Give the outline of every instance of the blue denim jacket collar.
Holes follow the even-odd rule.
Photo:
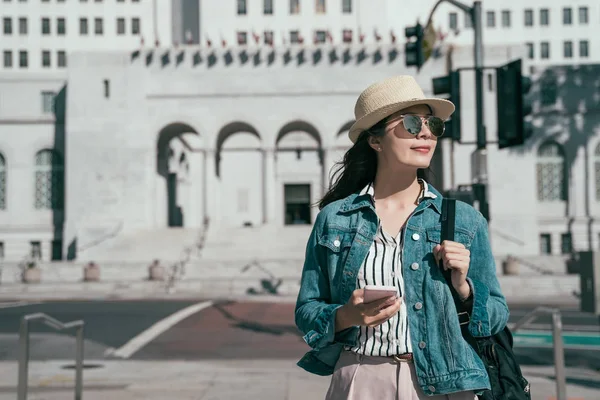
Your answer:
[[[355,194],[347,197],[340,208],[340,213],[347,213],[355,211],[362,208],[369,208],[375,210],[369,195],[365,193],[366,194]],[[427,182],[423,181],[425,188],[425,192],[434,195],[432,196],[424,196],[417,209],[417,210],[425,208],[431,204],[436,211],[441,215],[442,201],[442,195],[434,188],[428,185]]]

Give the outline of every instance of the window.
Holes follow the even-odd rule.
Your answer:
[[[117,18],[117,35],[124,35],[126,30],[125,23],[125,19],[123,18]]]
[[[449,14],[449,28],[452,30],[457,30],[458,28],[458,18],[457,13],[453,12],[452,12],[450,13]]]
[[[43,51],[42,52],[42,66],[45,67],[50,67],[51,65],[51,58],[50,51],[46,50],[45,50]]]
[[[0,259],[4,259],[5,257],[5,251],[4,242],[0,242]]]
[[[103,83],[104,95],[105,98],[109,98],[110,96],[110,81],[106,79],[102,81],[104,82]]]
[[[264,6],[263,4],[264,14],[267,15],[273,15],[273,0],[264,0]]]
[[[300,43],[300,35],[299,31],[295,30],[297,31],[291,31],[290,34],[290,42],[293,43]]]
[[[36,260],[40,260],[42,259],[42,255],[41,242],[37,241],[32,241],[31,243],[30,241],[31,258]]]
[[[352,0],[343,0],[342,3],[342,13],[343,13],[347,14],[352,13]]]
[[[274,32],[272,31],[264,31],[264,43],[272,46],[274,43]]]
[[[552,201],[563,201],[567,199],[566,187],[565,164],[564,155],[562,147],[557,142],[548,141],[539,146],[537,157],[538,155],[537,168],[537,184],[538,200],[543,202]]]
[[[345,29],[344,31],[343,29],[343,42],[346,43],[352,43],[353,39],[353,31],[349,29]]]
[[[540,94],[540,100],[542,106],[551,106],[555,104],[557,100],[557,96],[558,90],[556,79],[552,77],[547,78],[542,78]]]
[[[247,43],[247,32],[238,32],[237,35],[237,39],[238,45],[246,45]]]
[[[86,18],[80,18],[79,23],[79,29],[80,35],[87,35],[88,33],[88,19]]]
[[[544,255],[551,255],[552,253],[552,249],[551,234],[545,233],[541,234],[540,235],[540,253]]]
[[[247,13],[247,7],[246,0],[237,0],[237,14],[240,15],[246,15]]]
[[[534,25],[533,16],[533,10],[531,9],[526,9],[524,12],[524,25],[528,27],[530,27]]]
[[[561,253],[564,254],[570,254],[573,250],[572,240],[572,236],[571,233],[564,233],[562,234],[561,235]]]
[[[493,28],[496,25],[495,20],[495,12],[493,11],[487,11],[486,16],[487,14],[487,27]]]
[[[550,57],[550,47],[549,42],[542,42],[541,45],[541,58],[544,59],[549,59]]]
[[[12,25],[12,19],[7,17],[6,17],[4,18],[3,19],[3,33],[6,35],[11,35],[13,30]]]
[[[582,24],[588,24],[588,7],[579,7],[579,23]]]
[[[94,26],[95,34],[98,35],[103,35],[103,19],[101,18],[95,18],[94,21]]]
[[[595,182],[596,201],[600,201],[600,144],[598,144],[595,149],[594,156]]]
[[[132,26],[131,24],[132,34],[135,35],[139,35],[141,30],[140,25],[140,19],[138,18],[132,18]]]
[[[586,40],[581,40],[579,43],[579,55],[581,58],[585,58],[589,57],[589,42]]]
[[[315,10],[317,14],[325,14],[326,12],[326,4],[325,0],[315,0]]]
[[[510,10],[503,10],[502,13],[502,27],[510,27],[511,25],[511,14]]]
[[[528,58],[530,59],[534,59],[535,55],[534,46],[534,44],[530,42],[526,43],[526,44],[528,51]]]
[[[27,68],[28,66],[28,52],[24,50],[20,50],[22,51],[19,51],[19,64],[20,68]]]
[[[311,223],[311,194],[310,185],[304,184],[285,184],[284,189],[285,215],[285,225],[302,225]]]
[[[62,240],[52,240],[51,245],[52,243],[52,261],[56,261],[61,260],[63,259],[62,254]]]
[[[12,68],[13,64],[12,51],[8,50],[5,50],[3,53],[3,66],[6,68]]]
[[[23,17],[22,17],[20,18],[19,19],[19,34],[21,35],[25,35],[28,33],[28,29],[27,18]]]
[[[63,163],[62,159],[58,153],[48,148],[37,153],[35,157],[35,163],[36,167],[35,176],[35,209],[41,209],[63,210]]]
[[[54,102],[56,94],[53,92],[46,91],[42,92],[42,112],[46,114],[49,113],[53,113],[54,109]]]
[[[57,34],[60,35],[65,35],[66,33],[66,28],[65,19],[63,18],[58,18],[57,21]]]
[[[42,34],[45,35],[49,35],[50,33],[51,28],[50,27],[50,19],[48,18],[42,18]]]
[[[544,26],[548,26],[550,24],[550,20],[549,9],[541,9],[540,12],[540,25]]]
[[[5,208],[6,210],[6,162],[4,156],[0,152],[0,209],[4,210]],[[2,249],[2,258],[3,256],[3,247]]]
[[[564,9],[563,7],[563,24],[566,25],[571,25],[572,23],[572,9],[570,8],[565,7]]]
[[[573,42],[571,41],[564,41],[564,58],[572,58],[573,56]]]
[[[57,65],[59,68],[63,68],[66,67],[67,63],[66,56],[66,52],[64,51],[58,51],[57,54]]]
[[[327,39],[327,32],[323,30],[316,30],[314,35],[315,43],[325,43]]]
[[[300,0],[290,0],[290,14],[299,14],[300,12]]]

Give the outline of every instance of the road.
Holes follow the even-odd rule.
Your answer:
[[[200,301],[94,301],[48,302],[33,304],[0,305],[0,360],[16,360],[18,356],[18,332],[20,318],[24,315],[37,312],[43,312],[62,321],[85,319],[86,359],[96,359],[115,358],[115,352],[127,346],[126,358],[141,360],[187,360],[284,359],[299,359],[308,348],[294,324],[293,317],[293,304],[249,302],[218,302],[179,320],[172,321],[164,327],[165,319],[188,309]],[[571,310],[563,310],[563,323],[566,333],[575,336],[579,335],[587,339],[581,342],[588,345],[566,349],[566,366],[584,368],[600,372],[600,329],[598,317]],[[31,348],[31,359],[71,359],[73,352],[73,338],[65,333],[56,333],[42,324],[35,324],[32,329]],[[516,337],[516,353],[522,365],[553,365],[552,347],[527,342]],[[549,337],[550,317],[541,317],[533,326],[538,335]],[[532,308],[512,306],[510,322],[515,322]]]

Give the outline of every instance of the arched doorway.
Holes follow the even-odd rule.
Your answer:
[[[242,122],[232,122],[222,128],[217,136],[215,166],[220,188],[220,221],[225,224],[237,227],[248,226],[246,227],[261,225],[264,217],[263,213],[264,193],[263,155],[261,151],[261,137],[255,128],[249,124]]]
[[[200,155],[194,152],[189,140],[199,134],[194,128],[185,123],[176,122],[166,126],[159,132],[156,151],[157,159],[157,174],[163,179],[158,190],[159,194],[158,199],[159,204],[158,211],[167,227],[184,227],[190,225],[191,216],[194,212],[196,194],[201,190],[200,186],[203,182],[198,182],[192,177],[194,167],[198,164],[195,159]]]
[[[276,175],[279,182],[280,192],[279,199],[283,209],[283,220],[285,225],[301,225],[313,223],[316,213],[312,211],[312,206],[323,194],[325,189],[322,141],[319,133],[313,125],[307,122],[297,120],[289,123],[282,127],[277,136],[276,143]]]

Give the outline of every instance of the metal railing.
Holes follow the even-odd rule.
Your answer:
[[[19,335],[19,342],[20,350],[18,380],[17,400],[27,400],[28,382],[29,346],[29,326],[30,322],[40,320],[46,325],[58,331],[62,331],[76,328],[76,343],[75,366],[75,400],[82,400],[83,368],[84,338],[84,321],[80,320],[64,323],[42,313],[36,313],[24,316],[21,320]]]
[[[560,309],[540,306],[524,316],[511,327],[513,333],[514,333],[531,323],[541,314],[552,314],[552,324],[553,346],[556,384],[557,400],[566,400],[566,376],[565,367],[564,346],[562,334],[562,322]]]

